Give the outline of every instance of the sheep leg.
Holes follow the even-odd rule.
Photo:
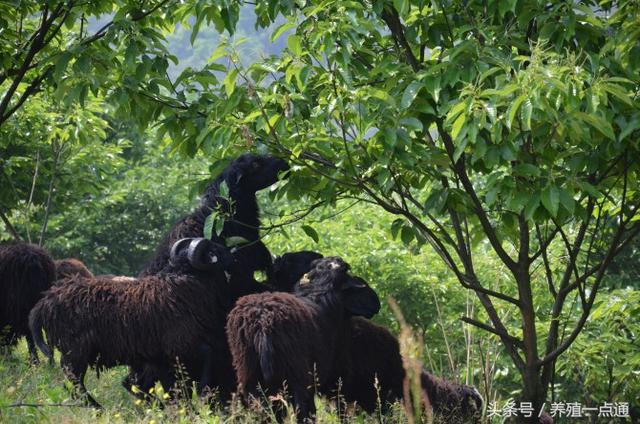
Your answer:
[[[78,397],[82,398],[85,404],[98,409],[102,408],[100,404],[93,398],[87,390],[84,384],[84,378],[87,368],[87,364],[80,361],[75,361],[71,360],[62,354],[61,363],[62,368],[65,375],[73,385],[74,389],[72,393],[72,397]]]
[[[225,403],[231,400],[232,394],[236,387],[236,376],[232,364],[231,354],[228,345],[225,343],[222,345],[215,346],[215,349],[208,348],[209,353],[205,356],[205,363],[203,369],[201,384],[202,388],[217,389],[220,402]]]
[[[300,387],[292,388],[293,401],[296,409],[296,416],[298,424],[306,424],[313,423],[316,410],[314,400],[314,396],[313,391],[301,386]]]
[[[28,347],[29,355],[29,360],[30,364],[34,365],[38,365],[39,364],[39,360],[35,343],[30,333],[26,337]]]
[[[129,374],[123,379],[121,383],[124,388],[136,398],[148,402],[158,398],[150,394],[150,389],[154,387],[155,383],[155,376],[154,372],[155,368],[149,364],[142,364],[144,365],[131,366],[129,370]],[[132,389],[134,385],[138,389],[136,390]]]
[[[203,393],[206,389],[210,390],[214,388],[214,379],[212,375],[213,371],[214,363],[214,355],[213,350],[211,346],[207,344],[202,344],[199,349],[200,353],[200,357],[203,358],[202,372],[201,373],[198,384],[198,393]]]

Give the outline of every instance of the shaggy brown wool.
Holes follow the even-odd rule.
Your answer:
[[[158,247],[154,256],[141,272],[140,276],[154,275],[165,267],[168,261],[170,249],[174,242],[185,237],[204,237],[204,224],[207,217],[214,211],[230,214],[231,218],[225,221],[222,232],[219,237],[213,234],[213,240],[222,244],[230,237],[240,237],[250,242],[239,247],[234,254],[236,263],[231,272],[232,279],[227,300],[231,306],[242,295],[267,291],[268,287],[257,282],[253,277],[254,271],[260,270],[269,272],[272,262],[271,254],[260,239],[259,229],[260,223],[256,192],[277,183],[279,174],[290,168],[284,160],[268,155],[243,154],[228,165],[206,190],[197,209],[176,223]],[[152,364],[146,370],[144,365],[132,369],[123,382],[123,386],[133,393],[131,388],[134,384],[143,391],[148,391],[158,380],[169,381],[164,376],[172,374]],[[194,362],[187,366],[190,375],[194,375],[208,372],[202,363]],[[227,187],[231,203],[221,195],[223,182]],[[227,400],[230,396],[229,390],[220,390],[221,400]],[[235,379],[232,370],[224,381]],[[208,354],[204,346],[199,350],[202,355]],[[160,373],[155,377],[153,369],[160,369]],[[216,363],[221,361],[219,353]],[[228,352],[223,352],[229,358]]]
[[[26,336],[31,362],[38,362],[38,355],[28,325],[28,316],[31,309],[42,296],[43,292],[51,286],[55,278],[55,267],[53,259],[46,250],[35,245],[23,243],[11,243],[0,246],[0,346],[13,346],[21,336]]]
[[[322,393],[333,397],[338,393],[346,402],[355,402],[367,412],[372,413],[380,406],[384,411],[389,404],[402,398],[405,373],[398,342],[395,336],[385,328],[361,317],[352,317],[349,322],[348,335],[341,347],[343,351],[340,367],[332,381],[327,381],[321,388]],[[450,422],[472,422],[482,411],[483,401],[475,388],[450,382],[435,376],[423,370],[421,377],[422,387],[428,395],[435,412],[444,417]],[[311,269],[311,262],[321,255],[314,252],[303,251],[284,254],[275,260],[270,284],[277,290],[286,290],[292,286],[291,282],[298,280]]]
[[[299,423],[308,420],[315,412],[313,397],[317,381],[320,387],[336,379],[336,364],[342,360],[340,347],[348,337],[348,327],[344,324],[350,315],[361,314],[369,317],[378,312],[380,305],[377,295],[364,281],[347,275],[348,265],[338,258],[324,258],[312,263],[313,269],[296,285],[295,294],[283,293],[268,293],[249,295],[240,299],[229,315],[227,322],[227,335],[238,382],[238,390],[245,402],[252,396],[259,399],[261,392],[258,386],[268,395],[274,395],[285,388],[294,403]]]
[[[209,346],[214,352],[224,345],[224,316],[221,312],[229,309],[226,276],[220,266],[206,271],[195,271],[186,264],[180,263],[174,266],[170,264],[161,273],[131,281],[122,281],[116,284],[109,278],[96,277],[89,279],[74,275],[51,288],[31,311],[30,324],[36,343],[47,356],[51,356],[50,348],[43,343],[41,331],[45,330],[50,344],[61,351],[61,367],[90,405],[99,406],[84,388],[83,379],[89,365],[96,365],[99,369],[122,365],[139,366],[144,363],[164,365],[174,363],[176,358],[185,362],[200,360],[198,356],[202,345]],[[229,259],[217,263],[231,263],[230,254],[224,246],[216,245],[204,257],[222,257],[226,254]]]
[[[368,412],[374,412],[379,405],[384,409],[390,403],[402,399],[405,375],[398,341],[394,335],[385,328],[365,319],[355,317],[351,319],[351,338],[345,347],[349,352],[352,366],[344,372],[345,376],[341,394],[347,402],[355,402]],[[479,417],[482,411],[483,401],[476,389],[470,386],[460,385],[443,379],[423,370],[421,374],[421,386],[427,394],[435,413],[451,422],[469,422]]]
[[[64,278],[69,277],[73,275],[78,275],[85,278],[90,278],[94,277],[93,273],[87,268],[83,262],[77,259],[73,258],[66,258],[55,261],[56,271],[56,280],[60,280]]]

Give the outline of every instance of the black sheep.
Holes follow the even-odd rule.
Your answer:
[[[38,363],[38,355],[28,325],[29,312],[46,291],[52,284],[55,278],[55,267],[53,259],[46,250],[35,245],[18,242],[0,246],[0,346],[13,346],[21,336],[26,336],[31,362]]]
[[[253,273],[258,270],[269,272],[272,261],[271,255],[266,247],[260,240],[259,229],[260,223],[256,192],[270,186],[278,181],[278,175],[290,168],[283,159],[265,155],[256,155],[247,153],[240,156],[228,165],[206,190],[197,209],[176,223],[159,246],[153,258],[139,276],[152,275],[160,271],[167,263],[170,246],[177,240],[187,237],[204,237],[204,222],[211,213],[216,211],[232,215],[232,219],[226,219],[220,238],[213,234],[213,240],[222,244],[230,237],[241,237],[249,242],[236,250],[234,256],[237,265],[233,267],[232,278],[228,301],[231,307],[237,298],[247,294],[265,291],[268,287],[253,280]],[[129,374],[121,384],[135,396],[131,386],[136,386],[144,393],[154,385],[156,380],[164,381],[163,386],[169,381],[165,376],[173,374],[166,367],[151,364],[132,368]],[[221,187],[225,182],[232,205],[222,195]],[[190,374],[200,374],[198,364],[194,362],[189,367]],[[226,399],[227,390],[221,389],[221,399]],[[228,377],[233,378],[232,371]]]
[[[290,168],[285,161],[277,157],[265,155],[256,155],[247,153],[240,156],[228,165],[216,179],[210,184],[202,198],[199,206],[194,212],[180,220],[172,229],[158,248],[153,259],[148,263],[141,275],[151,275],[162,270],[168,260],[169,250],[175,241],[187,237],[204,237],[204,224],[207,217],[216,210],[232,216],[226,220],[219,239],[214,237],[214,241],[222,243],[230,237],[241,237],[249,242],[236,250],[234,256],[242,265],[243,272],[253,276],[254,271],[268,271],[271,266],[272,258],[267,248],[260,240],[259,229],[260,223],[256,192],[272,185],[278,181],[278,175]],[[221,195],[221,186],[224,181],[228,189],[232,205]],[[237,293],[238,296],[262,290],[259,286],[253,286]]]
[[[385,328],[365,319],[353,317],[350,324],[351,336],[345,347],[349,352],[351,363],[348,369],[343,369],[341,375],[342,379],[341,394],[346,402],[355,402],[368,412],[374,412],[378,406],[385,409],[388,404],[403,399],[403,385],[406,373],[404,369],[398,341],[395,336]],[[479,419],[482,412],[483,399],[474,387],[454,383],[435,376],[423,369],[420,376],[422,389],[427,394],[435,414],[449,422],[470,422]]]
[[[77,259],[73,258],[64,258],[66,259],[55,260],[56,274],[56,280],[61,280],[69,277],[73,275],[78,275],[85,278],[90,278],[94,277],[93,273],[87,268],[83,262]]]
[[[61,364],[67,376],[89,405],[100,407],[85,389],[83,381],[88,365],[95,365],[100,369],[123,364],[137,366],[145,363],[165,365],[174,363],[177,357],[181,361],[201,361],[197,357],[201,346],[208,346],[213,352],[224,347],[224,316],[218,312],[228,309],[227,278],[225,272],[233,259],[226,247],[204,239],[182,239],[174,244],[168,265],[156,275],[115,283],[109,278],[85,278],[75,275],[50,289],[31,311],[29,323],[36,345],[50,358],[52,351],[42,339],[42,328],[46,331],[49,343],[61,351]],[[217,385],[216,380],[202,384]]]
[[[268,279],[266,283],[276,291],[292,292],[295,285],[304,274],[311,270],[311,262],[324,256],[314,251],[298,251],[300,252],[286,253],[274,260],[272,268],[267,275]]]
[[[285,293],[265,293],[249,295],[239,299],[227,320],[227,335],[238,382],[238,391],[246,402],[250,396],[259,397],[258,385],[268,395],[273,395],[286,388],[293,401],[299,422],[307,421],[315,412],[313,395],[316,381],[320,387],[335,379],[335,373],[342,345],[348,337],[347,319],[353,315],[372,316],[380,309],[380,302],[374,291],[363,281],[348,274],[349,266],[338,257],[315,260],[312,264],[312,270],[304,276],[296,286],[293,294]]]
[[[350,321],[350,336],[342,347],[349,358],[341,362],[342,366],[336,375],[338,379],[322,388],[325,394],[332,396],[339,391],[344,401],[356,403],[369,413],[374,412],[378,406],[385,409],[389,403],[402,399],[405,372],[398,342],[395,336],[383,327],[361,317],[353,317]],[[435,376],[423,369],[421,376],[421,383],[436,413],[452,422],[462,419],[466,422],[477,418],[482,411],[483,401],[475,388],[450,382]],[[311,269],[311,263],[321,254],[306,251],[283,254],[274,261],[272,276],[269,282],[277,290],[290,291],[291,281],[296,281]]]

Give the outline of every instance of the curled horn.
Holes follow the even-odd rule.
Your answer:
[[[173,245],[170,252],[170,260],[173,261],[184,249],[193,239],[194,238],[182,238],[173,244]]]
[[[218,256],[207,257],[206,254],[211,242],[207,239],[201,238],[197,238],[192,240],[189,246],[187,256],[189,262],[195,269],[202,270],[206,270],[210,269],[212,264],[218,262]]]

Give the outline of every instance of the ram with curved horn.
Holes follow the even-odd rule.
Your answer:
[[[114,284],[109,278],[83,278],[75,274],[50,289],[31,311],[30,326],[36,345],[51,358],[51,349],[42,337],[42,329],[46,332],[49,344],[61,351],[61,366],[79,394],[89,405],[100,407],[86,390],[83,380],[88,367],[108,368],[118,365],[138,366],[143,363],[162,366],[175,363],[175,358],[182,362],[201,362],[200,351],[204,345],[215,354],[207,356],[214,359],[216,351],[225,352],[224,334],[225,316],[219,312],[228,309],[229,305],[225,305],[229,283],[225,274],[233,261],[230,251],[224,246],[202,238],[183,238],[172,245],[168,263],[159,273],[132,281]],[[213,372],[213,380],[204,382],[209,385],[218,385]],[[212,364],[203,364],[206,368]]]

